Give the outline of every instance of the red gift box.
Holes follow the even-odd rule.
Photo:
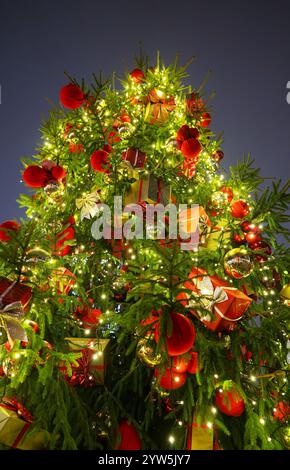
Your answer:
[[[132,147],[127,150],[123,155],[123,160],[130,162],[130,163],[134,169],[135,168],[142,169],[144,166],[146,158],[146,154],[138,149]]]
[[[2,277],[0,279],[0,305],[5,306],[11,304],[15,302],[21,302],[24,309],[26,309],[32,296],[32,289],[28,286],[20,283],[14,282],[6,278]],[[11,289],[8,291],[9,287]]]
[[[192,292],[193,298],[189,299],[189,294],[182,292],[176,298],[205,324],[207,328],[213,331],[222,331],[226,330],[231,331],[236,327],[237,323],[241,318],[251,303],[252,299],[236,288],[230,286],[224,281],[216,276],[209,276],[205,270],[199,268],[193,267],[191,272],[188,277],[190,279],[184,283],[184,287]],[[205,314],[203,310],[208,310],[215,315]],[[203,308],[202,312],[198,313],[199,306]]]
[[[146,178],[136,181],[132,184],[129,192],[125,197],[125,205],[134,203],[135,204],[139,203],[144,201],[150,204],[160,203],[166,206],[171,200],[171,187],[167,186],[161,179],[162,178],[157,178],[150,173]]]

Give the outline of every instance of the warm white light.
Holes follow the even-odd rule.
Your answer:
[[[172,444],[176,441],[175,440],[174,436],[170,435],[168,439],[169,443]]]

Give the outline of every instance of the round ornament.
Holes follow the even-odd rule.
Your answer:
[[[162,374],[157,370],[159,369],[155,369],[154,374],[154,376],[157,378],[159,386],[167,390],[174,390],[180,388],[185,384],[186,380],[186,373],[181,373],[175,372],[170,368],[166,368],[164,372]]]
[[[285,285],[280,292],[281,299],[282,298],[285,302],[286,304],[290,306],[290,283],[289,283]]]
[[[215,398],[215,403],[217,407],[222,413],[233,417],[237,417],[241,416],[244,412],[245,408],[245,404],[243,399],[233,387],[229,392],[229,390],[225,391],[221,389],[217,390]]]
[[[242,219],[248,215],[250,211],[249,205],[245,201],[241,200],[240,200],[233,202],[231,205],[231,211],[232,217],[239,219]]]
[[[244,278],[250,275],[253,270],[253,264],[251,258],[248,253],[246,249],[242,248],[234,248],[227,253],[224,258],[224,268],[226,273],[232,277],[238,279]]]
[[[138,341],[136,352],[138,359],[144,364],[150,367],[154,367],[160,363],[161,359],[161,355],[155,353],[154,349],[150,343],[147,338],[143,338]]]

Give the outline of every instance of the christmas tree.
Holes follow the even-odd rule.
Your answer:
[[[24,220],[3,222],[0,226],[0,322],[1,330],[0,363],[0,436],[1,448],[40,449],[235,449],[286,449],[290,438],[288,425],[290,415],[287,352],[290,296],[287,215],[290,185],[274,181],[271,188],[263,186],[263,179],[249,157],[226,170],[222,165],[221,139],[211,131],[211,110],[203,89],[185,85],[188,66],[164,65],[157,54],[156,65],[150,66],[147,56],[136,59],[136,68],[119,81],[95,76],[91,86],[71,78],[60,91],[60,105],[54,107],[41,129],[42,141],[34,156],[23,161],[23,184],[32,190],[19,198],[20,207],[25,207],[27,216]]]

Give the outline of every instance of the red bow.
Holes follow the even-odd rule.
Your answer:
[[[2,401],[1,406],[7,409],[9,409],[16,412],[19,416],[21,418],[28,423],[30,423],[33,421],[33,417],[27,409],[13,397],[13,398],[4,397]]]

